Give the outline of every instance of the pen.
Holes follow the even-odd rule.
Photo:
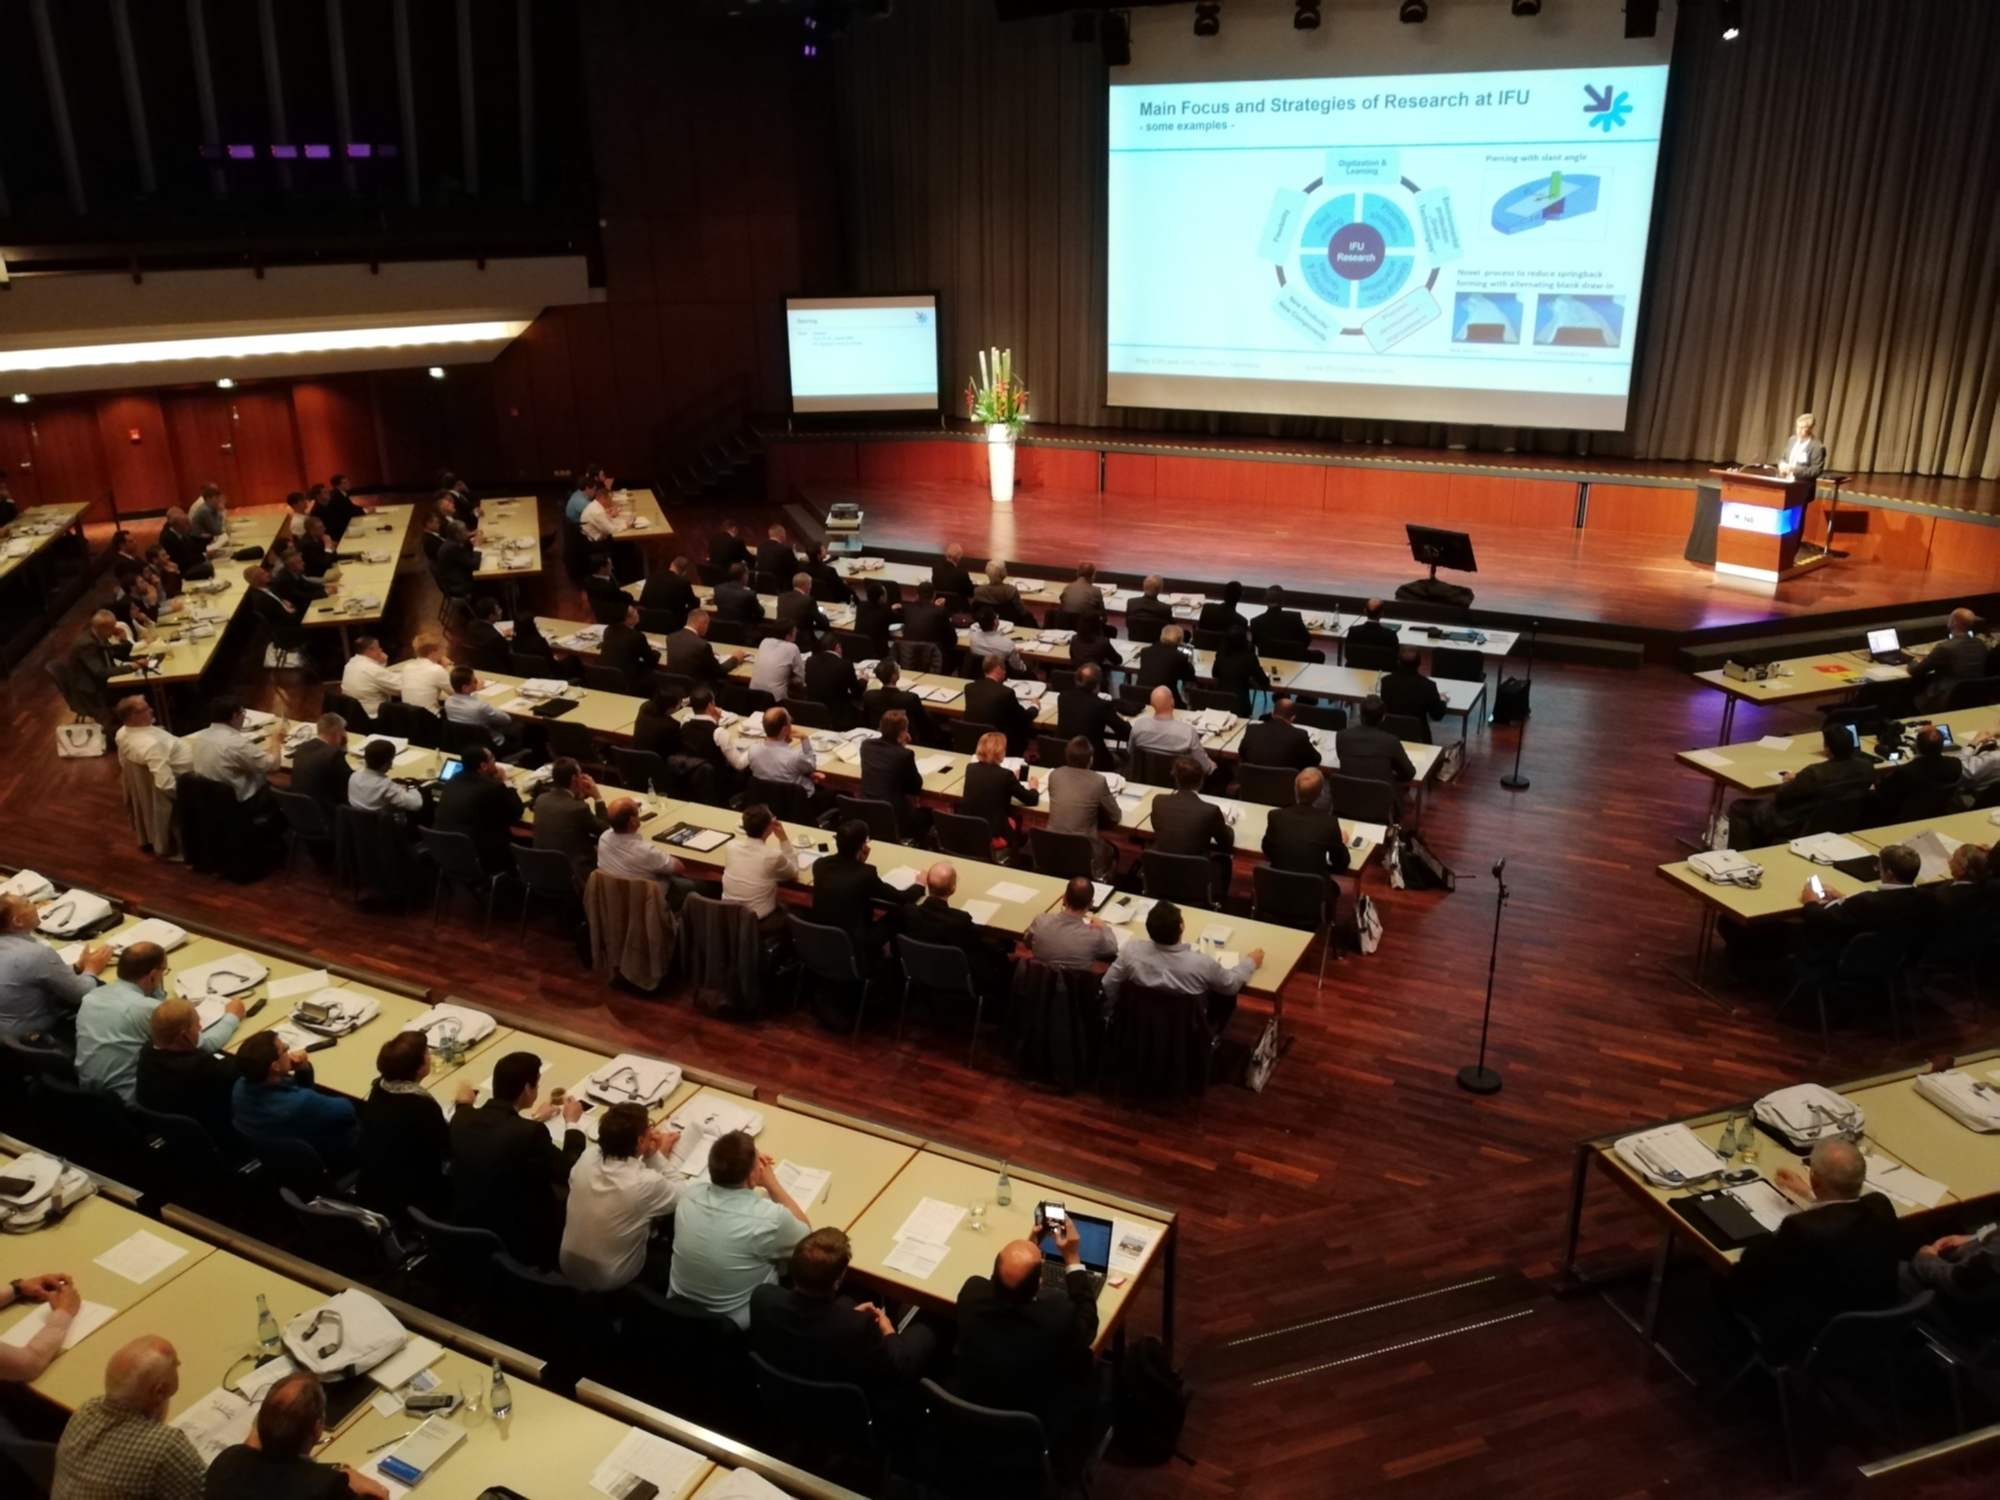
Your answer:
[[[368,1450],[368,1457],[397,1444],[414,1435],[416,1429],[385,1441]]]

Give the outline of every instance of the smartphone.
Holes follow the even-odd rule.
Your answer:
[[[1819,876],[1815,875],[1809,878],[1808,886],[1816,900],[1824,900],[1826,895],[1824,884]]]
[[[1037,1221],[1052,1231],[1067,1222],[1066,1210],[1063,1204],[1043,1202],[1037,1205]]]

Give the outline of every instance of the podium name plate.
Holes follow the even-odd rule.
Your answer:
[[[1720,574],[1775,585],[1824,565],[1829,559],[1821,552],[1799,556],[1805,509],[1815,498],[1816,482],[1755,470],[1714,470],[1721,487],[1721,507],[1717,532],[1715,569]]]

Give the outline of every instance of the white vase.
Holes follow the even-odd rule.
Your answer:
[[[992,500],[997,503],[1009,503],[1013,499],[1015,476],[1016,436],[1014,431],[1007,423],[991,423],[986,428],[988,446],[990,487]]]

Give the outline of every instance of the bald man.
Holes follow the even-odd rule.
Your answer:
[[[105,1395],[89,1398],[66,1425],[57,1450],[52,1500],[201,1500],[206,1475],[202,1460],[185,1432],[166,1424],[172,1399],[179,1389],[179,1359],[173,1346],[163,1338],[145,1335],[119,1348],[106,1364]]]
[[[325,1434],[326,1394],[317,1376],[299,1371],[276,1382],[259,1409],[252,1441],[225,1449],[210,1468],[203,1500],[349,1500],[350,1496],[373,1500],[387,1500],[387,1487],[351,1468],[318,1463],[309,1456]]]
[[[959,949],[966,954],[975,985],[991,1004],[1004,998],[1011,975],[1012,939],[1000,931],[980,927],[969,912],[950,904],[957,889],[958,876],[955,867],[947,860],[934,863],[924,874],[925,899],[904,909],[903,930],[905,937],[922,943]]]
[[[1978,617],[1970,609],[1957,608],[1947,618],[1948,636],[1908,668],[1910,679],[1922,684],[1914,704],[1919,712],[1936,712],[1947,703],[1956,684],[1986,676],[1987,647],[1973,634],[1979,623]]]
[[[1883,1309],[1895,1302],[1899,1258],[1894,1208],[1882,1194],[1863,1195],[1867,1167],[1860,1151],[1848,1141],[1833,1138],[1814,1145],[1804,1177],[1790,1167],[1774,1174],[1778,1186],[1806,1206],[1781,1222],[1777,1232],[1752,1241],[1722,1287],[1724,1303],[1759,1330],[1761,1346],[1773,1360],[1785,1360],[1803,1351],[1829,1319],[1843,1312]]]
[[[996,1257],[991,1275],[969,1277],[958,1294],[955,1393],[974,1403],[1000,1409],[1032,1411],[1041,1419],[1058,1456],[1078,1457],[1101,1422],[1091,1350],[1099,1325],[1097,1279],[1082,1265],[1075,1227],[1067,1222],[1044,1242],[1059,1254],[1063,1266],[1060,1289],[1043,1290],[1044,1247],[1024,1238],[1003,1246]]]

